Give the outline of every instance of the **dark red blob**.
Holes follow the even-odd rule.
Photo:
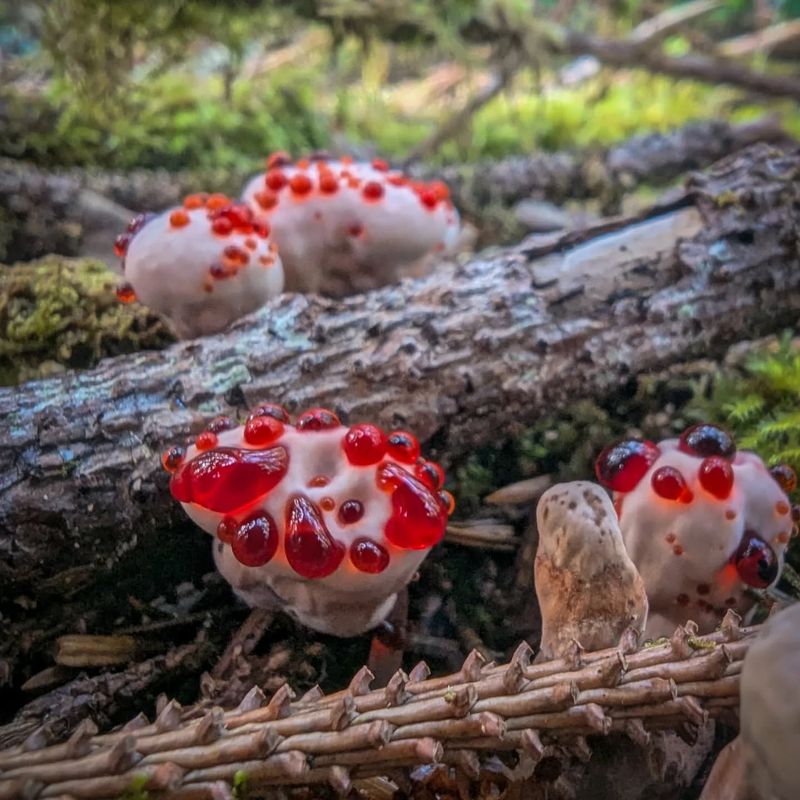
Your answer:
[[[131,238],[130,234],[124,233],[116,237],[114,245],[114,251],[116,256],[123,259],[127,253],[128,246]]]
[[[165,470],[171,473],[175,473],[183,461],[185,456],[185,452],[184,448],[177,445],[171,447],[162,454],[162,465]]]
[[[746,531],[738,548],[731,558],[731,562],[735,565],[740,578],[745,583],[755,588],[766,588],[778,577],[779,565],[778,558],[772,549],[762,538],[752,531]]]
[[[665,466],[659,468],[654,471],[651,477],[651,485],[655,493],[664,499],[676,501],[684,498],[685,494],[689,491],[685,480],[679,470],[670,466]]]
[[[226,516],[218,523],[216,535],[219,540],[226,544],[231,544],[238,529],[239,524],[234,517]]]
[[[237,427],[236,422],[227,416],[218,416],[210,421],[206,428],[206,431],[217,434]]]
[[[265,446],[274,442],[283,435],[284,429],[284,423],[274,417],[266,415],[249,418],[245,425],[244,432],[244,440],[249,444],[256,446]]]
[[[264,511],[258,511],[241,522],[235,534],[231,543],[232,552],[239,562],[249,567],[259,567],[264,565],[272,559],[277,549],[279,538],[277,526],[272,517]]]
[[[442,469],[437,463],[424,460],[420,460],[415,467],[415,476],[430,489],[436,491],[440,490],[443,486],[445,477]]]
[[[718,426],[708,423],[699,423],[685,430],[679,439],[679,447],[682,451],[699,457],[718,456],[728,459],[732,459],[736,452],[735,442],[730,434]]]
[[[125,304],[133,303],[137,298],[133,286],[129,283],[120,283],[116,289],[116,296],[119,301]]]
[[[372,574],[378,574],[385,570],[389,564],[390,560],[390,556],[386,549],[376,542],[368,538],[364,537],[356,539],[351,545],[350,550],[350,559],[354,566],[360,571]]]
[[[289,457],[285,448],[278,446],[257,451],[232,448],[220,448],[202,453],[183,465],[170,481],[170,490],[175,499],[183,503],[194,503],[209,510],[222,513],[231,513],[261,498],[272,490],[285,475],[288,468]]]
[[[313,188],[313,183],[307,174],[299,173],[292,176],[292,177],[289,181],[289,185],[292,192],[297,195],[304,196],[310,193]]]
[[[321,512],[315,504],[303,495],[294,495],[286,503],[286,537],[284,545],[287,559],[291,567],[301,576],[310,579],[321,578],[331,574],[337,569],[345,554],[345,549],[342,544],[333,539],[324,522]]]
[[[630,440],[624,440],[607,447],[602,451],[595,463],[596,474],[601,484],[615,491],[626,492],[632,491],[654,463],[660,454],[658,447],[650,441]]]
[[[797,476],[793,468],[787,464],[780,464],[770,468],[770,473],[783,491],[789,494],[795,490],[797,486]]]
[[[284,188],[288,183],[288,179],[284,173],[278,168],[273,168],[268,171],[265,177],[265,184],[267,188],[274,192],[277,192]]]
[[[720,456],[708,456],[702,461],[698,473],[699,481],[703,488],[719,500],[723,500],[729,497],[733,487],[734,481],[733,469],[729,461]]]
[[[139,232],[155,215],[153,212],[147,212],[135,216],[127,226],[127,232],[131,234],[132,236]]]
[[[217,434],[209,431],[204,431],[198,435],[195,441],[195,446],[197,449],[202,451],[211,449],[217,446],[218,440]]]
[[[290,154],[285,151],[275,151],[268,156],[267,163],[267,167],[270,169],[291,165],[292,161]]]
[[[332,412],[326,409],[318,408],[307,410],[298,419],[296,425],[296,430],[309,431],[320,431],[330,429],[337,427],[341,424],[337,416]]]
[[[360,501],[353,499],[348,499],[341,504],[338,515],[339,521],[343,524],[352,524],[358,521],[363,517],[364,511],[364,506]]]
[[[381,183],[374,181],[370,181],[365,184],[362,190],[362,194],[365,200],[372,201],[380,200],[384,194],[384,188]]]
[[[269,416],[286,424],[290,424],[291,420],[287,411],[280,405],[268,403],[260,405],[252,411],[248,417],[248,421],[256,417],[263,416]]]
[[[448,510],[427,487],[397,464],[387,463],[378,468],[377,479],[379,488],[391,492],[393,513],[385,527],[384,532],[388,540],[394,545],[407,549],[423,549],[431,547],[440,541],[444,535],[448,517]]]
[[[411,433],[404,431],[395,431],[390,434],[388,438],[388,452],[389,456],[401,462],[411,464],[415,463],[420,455],[420,446],[418,441]]]
[[[344,438],[342,444],[346,457],[351,464],[359,466],[367,466],[380,462],[386,453],[388,441],[385,434],[379,427],[369,424],[360,424],[350,428]]]

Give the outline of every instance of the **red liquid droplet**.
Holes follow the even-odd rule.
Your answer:
[[[221,236],[227,236],[233,231],[233,225],[229,219],[222,217],[213,221],[211,226],[214,233]]]
[[[733,469],[729,461],[720,456],[705,457],[701,464],[698,473],[699,482],[703,488],[719,500],[723,500],[729,497],[733,487],[734,479]]]
[[[184,208],[191,210],[200,208],[204,206],[207,200],[207,194],[192,194],[186,196],[183,202]]]
[[[320,192],[324,194],[335,194],[339,189],[339,181],[332,173],[320,174],[319,185]]]
[[[288,184],[288,180],[284,173],[279,169],[270,169],[265,176],[265,184],[267,188],[274,192],[278,192]]]
[[[735,442],[730,434],[718,426],[707,423],[699,423],[684,431],[679,440],[679,448],[684,452],[701,457],[720,456],[729,459],[733,458],[736,452]]]
[[[206,431],[197,436],[195,442],[195,446],[197,449],[202,451],[209,450],[217,446],[218,438],[216,434],[212,432]]]
[[[309,480],[308,485],[311,488],[322,488],[326,486],[330,483],[330,479],[324,475],[318,475],[313,477]]]
[[[651,478],[651,485],[655,493],[661,497],[670,500],[680,500],[687,490],[687,485],[682,475],[675,467],[665,466],[655,470]]]
[[[172,212],[169,218],[171,226],[177,228],[183,227],[189,224],[190,218],[188,214],[182,209],[179,209]]]
[[[383,185],[374,181],[372,181],[365,184],[362,190],[362,194],[365,200],[372,201],[378,201],[384,196],[384,189]]]
[[[669,532],[665,537],[665,541],[670,544],[674,543],[676,540],[676,534],[672,532]]]
[[[202,453],[183,465],[171,479],[170,490],[175,499],[183,503],[194,503],[209,510],[222,513],[232,513],[269,493],[285,475],[288,467],[289,457],[285,448],[277,446],[266,450],[254,451],[231,448],[220,448]]]
[[[230,205],[231,201],[226,195],[219,193],[213,193],[206,199],[206,208],[210,211],[218,211]]]
[[[313,188],[313,184],[308,175],[302,173],[293,175],[289,182],[290,188],[294,194],[302,196],[309,194]]]
[[[387,452],[387,437],[381,429],[371,424],[360,424],[350,428],[344,438],[342,444],[343,449],[348,460],[351,464],[359,466],[366,466],[379,463]]]
[[[431,547],[443,538],[447,521],[447,512],[438,499],[422,483],[396,464],[388,463],[378,468],[377,480],[380,487],[391,491],[393,513],[385,527],[384,533],[389,541],[399,547],[410,549],[423,549]]]
[[[332,538],[316,505],[303,495],[294,495],[286,504],[286,531],[285,550],[287,559],[291,567],[301,576],[310,579],[321,578],[331,574],[337,569],[345,554],[345,547]]]
[[[782,490],[788,494],[794,491],[797,486],[797,476],[793,468],[787,464],[780,464],[770,468],[770,473]]]
[[[596,462],[595,467],[596,474],[601,484],[615,491],[626,492],[632,491],[654,463],[660,454],[658,447],[650,441],[625,440],[609,446],[602,451]]]
[[[277,195],[270,191],[265,190],[263,191],[259,191],[254,194],[254,198],[260,207],[265,210],[270,210],[276,206],[278,202]]]
[[[267,403],[260,405],[252,411],[248,417],[249,420],[259,416],[270,416],[286,424],[290,424],[291,420],[287,411],[282,407],[276,404]]]
[[[354,566],[360,571],[371,574],[378,574],[385,570],[389,564],[390,560],[390,556],[386,549],[376,542],[368,538],[359,538],[352,543],[350,549],[350,559]]]
[[[217,434],[237,427],[237,424],[230,418],[226,416],[218,416],[210,421],[206,427],[206,431]]]
[[[317,408],[308,410],[298,417],[296,425],[296,430],[309,431],[320,431],[330,429],[337,427],[341,424],[337,416],[332,412],[326,409]]]
[[[371,162],[371,166],[377,171],[386,172],[388,171],[389,167],[388,163],[384,160],[376,158]]]
[[[673,553],[677,556],[681,556],[684,552],[684,548],[680,545],[675,545],[673,548]]]
[[[436,193],[429,189],[424,189],[419,194],[420,200],[423,205],[430,210],[434,210],[438,204],[439,200]]]
[[[445,478],[443,470],[437,463],[429,461],[424,460],[418,462],[415,468],[415,476],[430,489],[436,491],[442,488]]]
[[[289,166],[292,162],[290,154],[285,151],[275,151],[269,155],[267,162],[267,166],[269,169],[273,169],[284,166]]]
[[[127,252],[131,237],[128,233],[123,233],[116,237],[114,245],[114,251],[118,258],[124,258]]]
[[[176,445],[169,448],[162,456],[162,465],[166,472],[175,473],[185,458],[185,452],[184,448]]]
[[[223,262],[226,266],[234,268],[240,268],[246,266],[249,262],[250,257],[246,250],[236,245],[227,245],[223,251]]]
[[[359,501],[354,499],[350,499],[343,502],[338,512],[339,521],[343,524],[352,524],[358,521],[363,517],[364,511],[364,505]]]
[[[446,490],[439,493],[439,499],[442,506],[445,510],[448,516],[454,512],[455,508],[455,500],[452,494]]]
[[[244,430],[244,440],[249,444],[257,446],[265,446],[274,442],[283,435],[284,429],[284,424],[280,420],[268,415],[263,415],[252,417],[246,422]]]
[[[129,283],[121,283],[116,289],[116,296],[119,301],[125,304],[129,304],[135,302],[137,298],[133,286]]]
[[[329,496],[325,496],[320,499],[319,504],[323,511],[329,512],[333,511],[336,505],[335,500]]]
[[[778,576],[779,565],[777,556],[770,546],[759,536],[752,531],[745,531],[742,541],[731,559],[742,581],[748,585],[757,588],[767,588]]]
[[[276,523],[270,515],[263,511],[258,511],[244,520],[239,526],[231,543],[232,552],[239,562],[250,567],[260,567],[269,562],[275,554],[278,545],[279,535]]]
[[[225,516],[218,524],[216,533],[219,540],[226,544],[231,544],[239,527],[239,523],[233,517]]]
[[[411,433],[404,431],[395,431],[388,435],[388,455],[400,462],[412,464],[416,462],[420,455],[420,446],[418,441]]]

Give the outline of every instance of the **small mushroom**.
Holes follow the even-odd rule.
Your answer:
[[[614,509],[608,496],[599,486],[585,481],[556,484],[543,494],[537,507],[537,523],[539,542],[534,568],[535,584],[542,615],[541,656],[548,659],[564,656],[575,641],[589,651],[616,645],[628,627],[641,633],[646,621],[648,605],[643,582],[625,549]]]
[[[174,448],[163,456],[164,467],[171,472],[170,490],[192,519],[215,538],[214,555],[219,571],[250,606],[285,609],[303,624],[318,631],[344,637],[357,635],[382,623],[432,547],[443,538],[453,499],[442,487],[444,476],[440,466],[421,457],[418,441],[408,431],[385,432],[370,423],[344,427],[333,412],[317,408],[300,415],[293,426],[286,411],[279,406],[267,405],[257,408],[240,427],[227,418],[213,421],[188,449]]]
[[[459,236],[459,217],[442,182],[421,183],[411,179],[377,159],[369,163],[355,163],[346,157],[335,160],[324,158],[302,159],[293,163],[285,153],[273,153],[268,160],[266,173],[253,178],[244,189],[243,198],[258,218],[270,226],[286,270],[287,289],[338,295],[365,290],[411,275],[425,274],[436,258],[453,251]]]
[[[132,221],[126,232],[117,238],[115,250],[122,259],[125,282],[117,288],[117,297],[124,302],[139,301],[165,316],[179,337],[187,338],[220,332],[240,317],[255,310],[282,291],[284,281],[282,264],[270,239],[268,226],[257,220],[247,206],[234,203],[222,195],[189,195],[181,206],[157,215],[143,215]]]
[[[698,623],[702,633],[714,629],[729,608],[742,615],[754,604],[747,588],[766,589],[778,581],[785,550],[794,529],[787,492],[796,481],[790,467],[782,466],[769,470],[755,453],[737,450],[732,436],[716,425],[701,423],[686,430],[681,437],[658,443],[629,439],[607,447],[596,461],[598,479],[615,494],[615,503],[625,544],[644,581],[650,602],[647,636],[667,635],[690,618]]]

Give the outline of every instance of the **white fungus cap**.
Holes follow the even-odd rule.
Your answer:
[[[351,279],[360,272],[369,273],[377,286],[411,273],[433,258],[450,254],[457,244],[460,228],[459,216],[449,199],[448,189],[442,182],[422,183],[413,181],[387,167],[384,162],[352,163],[342,160],[299,161],[291,165],[273,156],[270,160],[273,166],[250,181],[244,189],[243,199],[258,217],[269,223],[283,259],[289,288],[332,293],[332,276],[349,274]]]
[[[375,626],[388,615],[400,590],[408,584],[432,546],[443,537],[451,498],[441,491],[439,468],[419,457],[417,441],[405,432],[386,435],[373,426],[342,427],[332,413],[319,409],[300,416],[296,426],[255,411],[247,425],[203,435],[186,452],[171,481],[172,495],[181,502],[188,515],[204,530],[217,537],[214,552],[218,570],[250,606],[282,607],[310,628],[340,636],[353,636]],[[366,463],[353,463],[349,442],[367,427],[378,444],[368,445]],[[310,420],[324,419],[331,426],[319,428]],[[389,485],[380,478],[389,469]],[[235,462],[242,455],[252,463]]]
[[[124,247],[124,270],[127,287],[117,292],[121,299],[136,299],[165,316],[179,336],[187,338],[220,332],[237,319],[259,308],[283,290],[284,278],[282,264],[268,236],[266,227],[255,221],[246,206],[235,206],[224,198],[211,207],[176,208],[154,217],[133,231]]]

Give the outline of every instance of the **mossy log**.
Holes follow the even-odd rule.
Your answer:
[[[432,276],[339,301],[288,294],[233,327],[229,333],[107,360],[91,371],[62,375],[0,391],[0,602],[8,632],[0,656],[12,659],[20,638],[13,633],[30,618],[30,603],[40,619],[63,606],[63,594],[108,578],[126,553],[146,568],[148,552],[186,522],[170,496],[159,453],[201,429],[217,413],[240,416],[256,404],[270,399],[296,411],[313,406],[331,406],[347,421],[370,420],[389,428],[409,427],[419,434],[429,454],[449,465],[481,446],[510,439],[539,418],[581,397],[602,398],[625,391],[635,376],[692,358],[718,356],[732,343],[795,325],[800,305],[800,154],[759,145],[689,180],[684,197],[647,215],[564,236],[534,239],[462,265],[444,264]]]

